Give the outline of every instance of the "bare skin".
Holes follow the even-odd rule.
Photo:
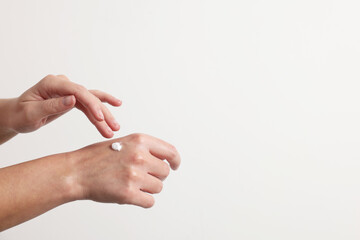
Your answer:
[[[154,205],[154,199],[151,194],[159,193],[162,189],[163,185],[162,181],[167,177],[170,171],[169,164],[172,169],[178,169],[180,162],[180,156],[173,146],[159,139],[143,134],[132,134],[119,139],[94,144],[76,151],[54,155],[0,169],[0,231],[4,230],[33,218],[60,205],[73,201],[86,199],[99,202],[137,205],[144,208],[148,208]],[[119,141],[123,144],[122,150],[118,152],[111,149],[111,143]],[[168,165],[164,160],[169,161]]]
[[[118,131],[120,126],[106,106],[101,102],[106,102],[113,106],[121,106],[122,102],[118,99],[107,93],[97,90],[88,90],[82,86],[72,82],[65,75],[48,75],[34,86],[22,94],[20,97],[11,99],[0,99],[0,145],[20,133],[26,133],[34,131],[56,119],[62,115],[75,107],[83,112],[92,123],[105,138],[110,138],[114,135],[113,131]]]
[[[156,138],[143,134],[136,133],[121,138],[94,144],[75,151],[53,155],[0,169],[0,231],[10,228],[42,214],[60,205],[73,201],[84,199],[107,203],[130,204],[146,208],[153,206],[155,200],[151,194],[159,193],[162,189],[163,183],[170,171],[170,167],[174,170],[180,166],[180,157],[175,147],[168,143]],[[77,87],[66,78],[54,76],[48,76],[17,99],[0,100],[0,142],[4,143],[19,133],[31,132],[50,122],[75,107],[83,111],[104,137],[112,137],[114,133],[107,131],[108,127],[115,130],[119,128],[110,112],[100,101],[104,101],[116,106],[120,106],[122,102],[106,93],[95,91],[88,91],[83,87]],[[120,152],[114,151],[110,148],[113,142],[121,142],[123,147]],[[102,119],[99,113],[99,108],[103,115]],[[72,90],[71,86],[75,88],[79,90]],[[63,89],[64,84],[69,86]]]

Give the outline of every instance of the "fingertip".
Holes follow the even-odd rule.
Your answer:
[[[112,138],[114,135],[113,130],[109,127],[107,127],[106,130],[105,137],[108,138]]]
[[[76,97],[73,95],[69,96],[71,97],[71,105],[74,106],[75,106],[76,102]]]
[[[180,158],[177,163],[172,165],[171,168],[175,171],[179,169],[181,161],[180,162]]]
[[[102,124],[105,122],[102,122],[94,124],[98,130],[101,135],[105,138],[111,139],[114,135],[113,131],[107,126],[108,125]]]
[[[148,200],[144,202],[141,206],[142,208],[147,209],[152,208],[155,204],[155,200],[153,196],[149,195],[149,196]]]
[[[112,106],[119,107],[121,106],[123,102],[121,101],[123,100],[117,99],[115,98],[113,102],[111,104]]]
[[[175,166],[171,166],[172,170],[177,171],[179,167],[179,165]]]
[[[63,97],[62,101],[64,106],[69,107],[73,107],[75,105],[76,101],[76,100],[75,96],[71,95]]]
[[[119,131],[120,129],[120,125],[119,124],[115,119],[112,123],[111,128],[113,131]]]
[[[108,139],[110,139],[114,136],[113,132],[112,134],[110,134],[107,132],[103,133],[105,132],[100,132],[100,134],[104,137]]]

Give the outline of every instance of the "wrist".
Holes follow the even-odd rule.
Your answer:
[[[66,192],[65,197],[68,201],[72,201],[81,200],[87,199],[86,194],[86,193],[82,180],[80,167],[82,160],[82,154],[81,154],[79,150],[75,151],[64,153],[68,166],[68,173],[64,179],[65,188],[68,189],[64,192]]]
[[[13,98],[9,99],[0,99],[0,129],[10,132],[16,132],[13,127],[13,124],[16,112],[16,106],[17,98]]]
[[[15,98],[11,99],[0,99],[0,144],[1,144],[7,141],[16,135],[17,135],[17,133],[12,126],[15,113],[14,108],[15,110],[16,100]]]
[[[67,152],[65,153],[61,153],[45,157],[46,164],[49,164],[49,168],[53,170],[51,174],[52,178],[48,180],[55,179],[54,184],[57,190],[56,192],[58,201],[62,204],[69,202],[75,201],[81,199],[81,188],[78,180],[78,176],[76,168],[77,168],[77,161],[76,157],[73,152]],[[48,171],[51,172],[51,170]]]

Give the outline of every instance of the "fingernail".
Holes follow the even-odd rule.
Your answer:
[[[101,110],[99,110],[98,113],[99,118],[102,120],[104,120],[104,116]]]
[[[66,106],[68,106],[72,105],[72,96],[65,96],[67,97],[63,98],[63,104]]]
[[[111,128],[109,127],[107,127],[107,129],[108,133],[114,134],[113,133],[113,132]]]

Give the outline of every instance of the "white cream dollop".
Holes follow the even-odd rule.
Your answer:
[[[111,146],[114,151],[119,151],[123,148],[122,147],[121,143],[117,142],[114,142],[114,144],[113,142]]]

